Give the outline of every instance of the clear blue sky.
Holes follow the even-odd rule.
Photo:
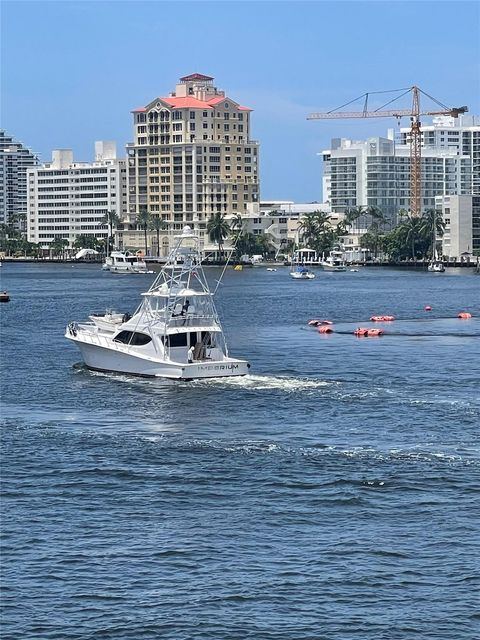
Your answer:
[[[2,1],[2,128],[48,160],[54,148],[73,148],[76,160],[93,160],[94,140],[115,140],[122,155],[125,143],[132,140],[132,109],[173,90],[178,77],[197,71],[215,77],[216,84],[235,100],[254,109],[252,138],[260,140],[262,199],[288,199],[300,202],[321,200],[321,158],[315,154],[329,146],[331,137],[351,137],[359,139],[369,135],[382,135],[397,123],[391,119],[306,121],[308,112],[330,110],[368,91],[395,89],[416,84],[448,106],[468,105],[472,114],[480,114],[480,72],[479,3],[458,1],[336,2],[234,2],[88,1]]]

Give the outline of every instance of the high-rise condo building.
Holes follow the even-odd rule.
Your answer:
[[[434,117],[431,125],[421,124],[421,139],[422,153],[430,149],[452,151],[461,156],[469,156],[472,162],[471,183],[468,193],[474,195],[480,195],[480,117],[472,115],[460,115],[459,117],[441,116]],[[410,128],[401,128],[400,133],[402,146],[410,143]]]
[[[348,208],[359,206],[377,206],[389,220],[395,224],[399,209],[408,209],[410,198],[410,144],[396,144],[391,130],[388,138],[376,137],[361,141],[355,141],[347,139],[332,139],[331,149],[323,152],[324,169],[323,182],[323,198],[330,203],[333,211],[344,211]],[[472,186],[472,158],[466,147],[463,151],[457,148],[427,146],[422,149],[421,167],[422,175],[421,205],[423,210],[435,207],[435,196],[451,194],[470,194]]]
[[[2,130],[0,130],[0,224],[11,223],[16,229],[24,230],[27,211],[27,169],[38,164],[38,157],[29,149]]]
[[[108,233],[107,226],[102,224],[107,211],[114,211],[121,220],[126,215],[126,161],[117,158],[115,142],[95,142],[95,162],[74,162],[72,149],[53,150],[51,162],[28,170],[28,185],[29,191],[27,236],[29,241],[39,243],[44,249],[48,249],[51,243],[58,239],[68,239],[70,247],[79,235],[89,235],[99,239],[105,239]]]
[[[134,129],[134,142],[127,145],[128,179],[128,213],[127,222],[134,223],[139,213],[145,211],[168,222],[169,231],[180,231],[185,224],[193,226],[201,237],[205,236],[207,222],[213,213],[238,214],[246,213],[248,203],[259,202],[259,143],[251,139],[250,119],[251,109],[226,96],[225,92],[214,86],[212,77],[195,73],[181,78],[170,96],[156,98],[144,106],[133,111]],[[164,235],[160,253],[164,254],[168,247],[168,236]],[[123,243],[128,246],[128,232],[124,231]]]

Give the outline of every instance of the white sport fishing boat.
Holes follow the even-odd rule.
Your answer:
[[[112,251],[110,256],[106,257],[104,264],[102,265],[102,269],[115,273],[139,273],[143,274],[150,273],[155,273],[151,270],[148,270],[146,262],[143,260],[138,258],[138,256],[130,252]]]
[[[176,379],[189,379],[247,375],[250,366],[247,361],[233,358],[229,356],[222,328],[207,281],[202,268],[198,238],[187,225],[182,234],[176,237],[176,244],[165,265],[147,292],[142,294],[143,299],[133,316],[109,312],[103,316],[90,316],[91,322],[81,323],[72,322],[67,326],[65,337],[77,344],[81,351],[85,363],[90,369]]]

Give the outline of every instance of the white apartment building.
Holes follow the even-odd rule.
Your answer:
[[[0,130],[0,224],[6,224],[13,221],[14,226],[19,229],[24,230],[27,211],[27,169],[38,164],[38,158],[34,153],[12,137],[6,134],[5,130]]]
[[[137,215],[143,210],[167,220],[170,232],[178,232],[186,223],[192,226],[205,238],[207,222],[213,213],[234,214],[246,214],[248,203],[259,202],[259,143],[251,139],[250,130],[251,109],[226,96],[225,92],[214,86],[212,77],[196,73],[181,78],[171,95],[156,98],[143,107],[133,110],[134,142],[127,145],[128,173],[128,208],[127,223],[135,223]],[[137,235],[126,230],[123,234],[124,247],[137,242]],[[169,234],[165,233],[162,242],[162,256],[169,248]]]
[[[452,195],[450,196],[440,196],[436,198],[436,208],[445,223],[444,235],[440,238],[442,246],[442,255],[459,260],[467,254],[471,255],[474,251],[479,256],[480,248],[480,196],[464,195]]]
[[[471,183],[468,192],[474,195],[480,195],[480,116],[462,114],[456,118],[449,116],[438,116],[433,118],[431,125],[421,123],[421,145],[425,150],[430,149],[454,151],[459,155],[470,157],[472,162]],[[410,143],[410,128],[400,128],[400,141],[403,146]]]
[[[339,212],[355,206],[377,206],[391,222],[395,223],[399,209],[409,209],[410,193],[410,145],[395,144],[393,130],[389,130],[389,138],[373,137],[363,141],[357,141],[346,139],[332,139],[331,149],[323,152],[324,169],[323,182],[323,199],[331,204],[332,211]],[[434,208],[436,195],[467,194],[471,192],[472,176],[472,161],[470,155],[461,155],[458,149],[426,147],[422,150],[422,209]]]
[[[125,160],[118,159],[116,153],[116,143],[108,141],[95,142],[95,160],[91,162],[75,162],[71,149],[53,150],[51,162],[28,170],[28,212],[27,237],[29,241],[38,243],[46,250],[55,239],[67,239],[71,248],[78,235],[92,235],[99,239],[105,239],[107,235],[107,227],[101,224],[107,211],[115,211],[121,220],[126,214],[126,165]]]

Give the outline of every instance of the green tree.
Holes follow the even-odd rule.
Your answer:
[[[446,224],[442,218],[441,213],[433,209],[427,209],[422,215],[420,219],[419,232],[421,236],[427,245],[427,252],[429,251],[433,260],[435,257],[437,246],[436,248],[437,239],[443,237]]]
[[[160,255],[160,231],[168,229],[168,223],[158,215],[154,215],[152,214],[150,219],[149,226],[150,230],[156,231],[157,245],[157,257],[161,256]]]
[[[336,236],[330,223],[331,217],[329,214],[319,211],[315,211],[304,215],[301,219],[298,229],[299,237],[307,248],[314,249],[320,254],[330,249],[336,241]]]
[[[108,256],[110,251],[110,247],[113,243],[114,231],[120,222],[120,218],[114,210],[108,210],[103,217],[100,223],[100,226],[107,226],[107,240],[105,244],[106,248],[106,255]],[[84,247],[87,248],[94,248],[92,247]]]
[[[56,237],[50,244],[50,248],[53,255],[57,256],[61,255],[63,257],[65,254],[65,250],[69,245],[68,239]]]
[[[145,255],[147,255],[148,251],[147,235],[147,231],[152,217],[150,213],[146,210],[141,210],[137,215],[137,225],[143,229],[144,233],[145,251]]]
[[[265,234],[255,235],[256,243],[256,249],[258,253],[265,257],[267,255],[272,252],[272,244],[270,238]]]
[[[95,236],[87,234],[82,234],[77,236],[73,244],[73,248],[78,249],[90,249],[97,250],[99,246],[99,241]]]
[[[230,232],[230,227],[226,221],[224,215],[220,212],[215,212],[207,223],[207,231],[210,240],[218,245],[220,258],[223,257],[223,245],[225,238],[227,238]]]
[[[238,261],[242,255],[251,255],[255,253],[257,245],[256,237],[253,233],[247,232],[238,236],[236,240],[235,247],[235,253]]]

